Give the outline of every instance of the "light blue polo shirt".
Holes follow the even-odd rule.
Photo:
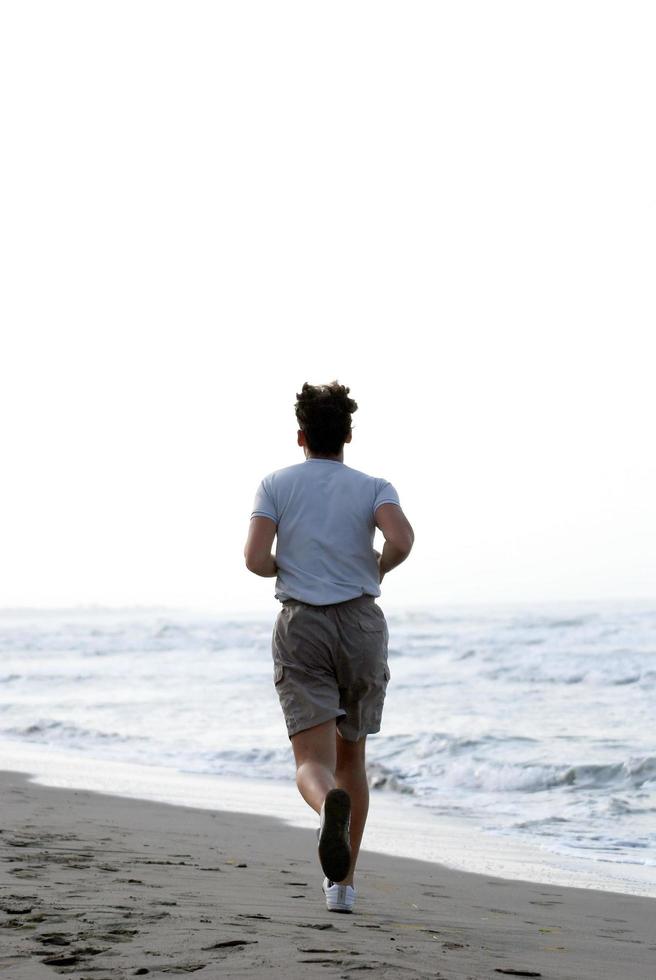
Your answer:
[[[258,487],[251,516],[266,516],[277,523],[276,563],[278,567],[274,597],[280,600],[294,598],[312,604],[321,605],[345,601],[366,593],[376,597],[381,594],[376,557],[373,551],[375,530],[374,511],[383,503],[400,504],[397,492],[390,482],[365,474],[337,460],[310,458],[303,462],[280,469],[265,476]]]

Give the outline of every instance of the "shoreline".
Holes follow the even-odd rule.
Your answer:
[[[585,980],[644,980],[655,972],[656,952],[653,934],[654,900],[589,889],[561,888],[452,870],[436,864],[362,850],[356,874],[357,904],[353,915],[330,914],[325,907],[314,830],[293,827],[276,818],[126,798],[93,791],[55,788],[32,783],[28,774],[4,770],[0,772],[2,805],[0,887],[0,970],[12,980],[40,980],[56,972],[107,980],[140,974],[163,978],[192,972],[209,978],[283,976],[307,980],[315,963],[327,977],[348,977],[363,969],[377,969],[385,976],[441,977],[456,980],[506,975]]]
[[[483,832],[473,824],[436,813],[410,796],[372,790],[363,847],[389,856],[423,860],[452,870],[562,887],[580,887],[656,899],[656,872],[647,866],[580,860],[545,851],[519,840]],[[187,772],[161,766],[99,758],[74,750],[2,739],[0,743],[0,769],[30,773],[33,783],[46,787],[92,791],[134,799],[174,805],[192,805],[201,809],[237,811],[281,819],[289,826],[305,830],[316,828],[315,814],[300,797],[294,782]]]

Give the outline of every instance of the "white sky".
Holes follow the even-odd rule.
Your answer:
[[[394,482],[417,537],[412,557],[383,581],[382,608],[455,602],[656,597],[656,500],[654,355],[656,10],[651,3],[285,2],[4,2],[0,15],[2,178],[0,185],[2,475],[0,481],[0,605],[171,604],[225,611],[277,609],[273,582],[247,573],[242,554],[255,488],[265,472],[302,460],[292,405],[303,382],[342,381],[360,405],[345,463]]]

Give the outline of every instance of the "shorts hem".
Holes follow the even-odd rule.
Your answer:
[[[370,729],[363,731],[354,738],[348,737],[341,732],[341,729],[339,732],[340,736],[346,741],[355,743],[354,742],[358,741],[364,737],[367,736],[379,733],[381,729],[380,730],[380,726],[372,730]],[[339,731],[339,725],[338,728]]]
[[[346,717],[346,713],[340,713],[336,714],[332,710],[331,712],[318,717],[309,724],[303,723],[288,730],[288,738],[292,738],[293,736],[334,718],[336,721],[342,717]]]

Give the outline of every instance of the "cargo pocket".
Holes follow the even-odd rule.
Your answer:
[[[292,676],[284,663],[274,662],[273,677],[276,694],[277,694],[286,724],[289,737],[296,730],[298,719],[298,706],[296,694],[291,684]]]

